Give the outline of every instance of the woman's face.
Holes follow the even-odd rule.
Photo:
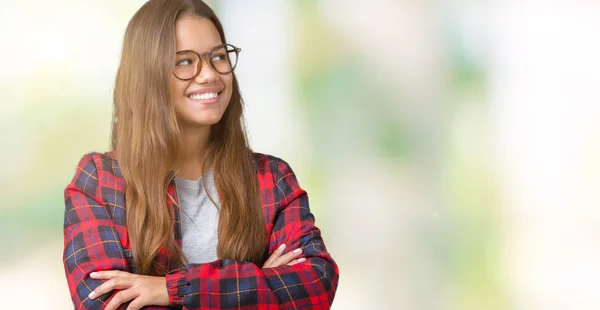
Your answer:
[[[208,63],[208,57],[201,58],[201,70],[196,77],[186,81],[178,79],[175,75],[171,74],[169,85],[170,99],[174,106],[179,123],[184,128],[210,126],[218,122],[222,117],[228,105],[232,95],[233,73],[221,74],[214,71]],[[213,47],[222,44],[219,32],[209,19],[188,15],[184,15],[177,21],[175,29],[176,45],[176,51],[191,50],[199,54],[211,51]],[[176,62],[183,64],[188,64],[178,56]]]

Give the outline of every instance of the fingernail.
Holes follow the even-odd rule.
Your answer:
[[[96,276],[97,274],[97,272],[92,272],[91,274],[90,272],[90,277],[92,277],[92,278]]]
[[[306,258],[300,258],[299,257],[298,262],[302,263],[300,262],[305,262],[306,260]]]
[[[295,250],[294,249],[293,253],[298,254],[302,252],[302,249],[299,248]]]
[[[89,293],[88,297],[91,298],[93,298],[95,294],[95,291],[91,291],[93,292]]]
[[[281,250],[285,249],[286,245],[284,244],[280,245],[281,246],[277,249]]]

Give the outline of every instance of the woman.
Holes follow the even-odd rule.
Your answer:
[[[71,295],[76,309],[139,309],[147,305],[151,309],[182,308],[186,309],[215,308],[328,308],[333,300],[338,281],[338,267],[328,253],[309,209],[307,193],[300,188],[294,173],[286,162],[276,157],[251,152],[243,127],[242,101],[234,71],[240,49],[227,43],[222,26],[212,10],[200,0],[150,0],[134,15],[127,28],[114,93],[112,151],[104,154],[93,153],[83,156],[73,180],[65,189],[64,266]]]

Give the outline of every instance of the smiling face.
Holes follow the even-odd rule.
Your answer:
[[[220,121],[228,105],[232,95],[233,73],[223,74],[217,73],[208,62],[208,57],[203,57],[200,71],[196,77],[186,81],[178,79],[175,75],[171,74],[169,85],[170,100],[174,106],[181,129],[210,126]],[[175,27],[176,47],[177,52],[188,50],[193,51],[200,55],[211,50],[222,43],[219,32],[212,22],[208,19],[190,15],[184,15],[177,22]],[[190,61],[179,52],[175,66],[189,65]]]

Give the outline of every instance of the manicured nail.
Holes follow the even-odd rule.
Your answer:
[[[277,249],[281,250],[285,249],[286,245],[284,244],[280,245],[281,246]]]
[[[307,261],[306,260],[306,258],[299,258],[298,261],[300,263]]]
[[[97,276],[97,272],[92,272],[91,274],[90,272],[90,277],[92,277],[92,278],[96,276]]]
[[[94,297],[95,293],[95,291],[91,291],[93,292],[89,293],[88,297],[91,299]]]
[[[299,248],[295,250],[294,249],[293,253],[298,254],[302,252],[302,249]]]

